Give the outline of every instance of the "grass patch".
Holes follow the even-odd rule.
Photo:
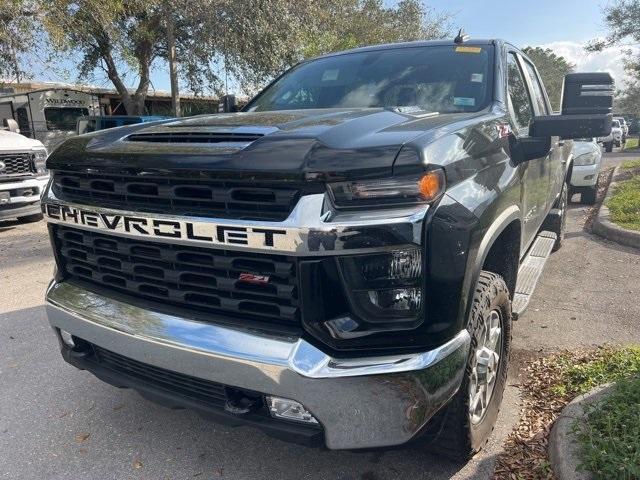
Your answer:
[[[560,356],[557,361],[562,371],[560,381],[561,382],[552,389],[557,393],[564,396],[568,394],[575,396],[582,394],[600,385],[620,380],[627,377],[636,375],[640,376],[640,346],[633,346],[615,350],[608,348],[603,349],[586,361],[581,363],[574,363],[570,356]]]
[[[640,168],[640,159],[635,159],[637,160],[630,160],[622,162],[621,167],[621,169],[626,170],[631,170],[636,168]]]
[[[599,385],[623,380],[635,375],[640,375],[640,345],[620,348],[604,347],[593,350],[577,352],[565,352],[536,360],[530,363],[522,374],[523,382],[521,386],[523,394],[523,401],[521,418],[513,433],[506,440],[503,453],[497,459],[494,475],[495,480],[550,480],[554,478],[550,468],[548,456],[548,435],[553,422],[567,403],[577,396]],[[623,477],[609,476],[610,479],[619,478],[635,479],[637,477]],[[637,398],[635,404],[637,409]]]
[[[607,206],[610,211],[612,221],[623,228],[640,231],[640,175],[636,175],[630,179],[618,183],[611,197],[607,202]]]
[[[576,432],[580,446],[581,468],[586,471],[592,472],[596,480],[622,479],[627,480],[635,480],[640,479],[640,377],[619,381],[608,395],[602,401],[586,407],[586,418],[580,422],[576,422]]]
[[[637,138],[628,138],[626,141],[624,149],[629,149],[638,148],[639,144],[639,139]]]

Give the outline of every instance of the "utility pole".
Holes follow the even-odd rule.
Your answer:
[[[171,12],[169,9],[166,22],[167,28],[167,42],[171,90],[172,106],[174,117],[181,117],[181,112],[177,71],[176,48],[175,41],[174,20]]]

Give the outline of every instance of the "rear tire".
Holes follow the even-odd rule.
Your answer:
[[[605,151],[609,153],[611,153],[613,149],[613,142],[608,142],[606,143],[605,144]]]
[[[581,203],[591,205],[595,204],[597,195],[597,185],[592,186],[594,187],[588,187],[588,189],[583,190],[581,194]]]
[[[24,216],[22,216],[17,218],[19,223],[32,223],[40,221],[44,218],[42,213],[37,213],[39,214],[35,214]]]
[[[482,271],[476,285],[470,318],[467,328],[471,336],[471,346],[462,384],[459,391],[433,421],[440,422],[440,429],[430,446],[430,450],[457,460],[467,460],[482,449],[487,442],[495,426],[506,383],[511,340],[511,324],[512,320],[511,303],[508,289],[501,275],[486,271]],[[493,376],[493,382],[489,392],[483,398],[478,389],[483,384],[489,389],[489,376]],[[489,351],[497,354],[499,358],[492,357]],[[500,332],[494,329],[497,324]]]

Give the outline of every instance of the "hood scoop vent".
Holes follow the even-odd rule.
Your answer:
[[[220,132],[156,132],[152,133],[138,133],[129,135],[125,140],[131,142],[165,143],[184,144],[209,144],[232,143],[245,145],[261,138],[264,134],[250,133]]]

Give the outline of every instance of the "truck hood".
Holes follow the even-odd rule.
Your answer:
[[[20,134],[4,130],[0,130],[0,151],[29,150],[33,148],[44,148],[43,144],[40,141],[26,137]]]
[[[400,149],[405,143],[421,135],[430,135],[436,138],[450,129],[450,125],[479,114],[444,114],[415,110],[369,108],[365,109],[334,109],[239,113],[199,116],[112,129],[68,140],[51,155],[48,164],[51,169],[88,168],[116,169],[173,170],[212,172],[222,176],[262,176],[307,178],[322,175],[333,177],[358,177],[391,173],[391,168]]]

